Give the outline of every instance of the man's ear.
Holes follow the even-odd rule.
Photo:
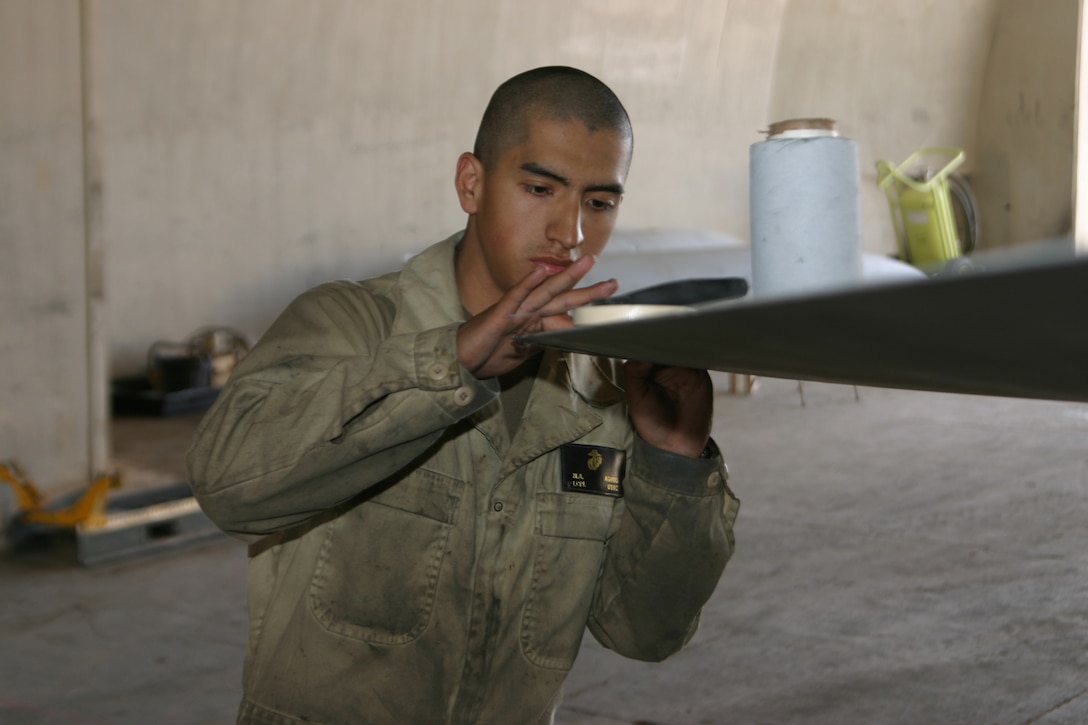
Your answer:
[[[455,176],[455,185],[461,207],[466,213],[472,214],[477,212],[483,191],[483,165],[475,155],[469,152],[464,152],[458,159]]]

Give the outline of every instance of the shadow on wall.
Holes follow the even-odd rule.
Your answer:
[[[1074,167],[1078,0],[1057,0],[1043,3],[1020,0],[999,0],[997,24],[985,75],[979,112],[976,159],[971,180],[978,199],[981,231],[979,248],[998,248],[1069,234],[1072,228],[1072,194]]]

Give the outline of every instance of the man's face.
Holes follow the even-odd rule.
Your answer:
[[[495,303],[503,294],[539,266],[554,274],[584,254],[598,255],[603,250],[615,226],[630,156],[630,141],[610,130],[590,132],[581,121],[531,120],[526,141],[507,150],[486,172],[475,156],[463,155],[458,166],[458,189],[463,209],[471,215],[458,257],[457,278],[463,304],[473,315]]]

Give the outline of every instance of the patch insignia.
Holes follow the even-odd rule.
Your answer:
[[[576,444],[561,445],[562,478],[561,485],[563,491],[594,494],[618,497],[623,496],[622,483],[625,466],[625,451],[606,447]]]

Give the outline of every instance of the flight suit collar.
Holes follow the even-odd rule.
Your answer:
[[[503,468],[505,474],[539,456],[584,436],[602,423],[600,410],[624,400],[624,392],[614,380],[609,369],[614,367],[614,361],[572,353],[545,350],[543,359],[519,429],[513,440]]]
[[[430,329],[454,323],[464,322],[465,318],[457,288],[454,263],[456,247],[463,236],[464,231],[459,231],[446,239],[431,246],[409,260],[400,273],[398,285],[400,300],[397,307],[392,329],[393,334]]]

